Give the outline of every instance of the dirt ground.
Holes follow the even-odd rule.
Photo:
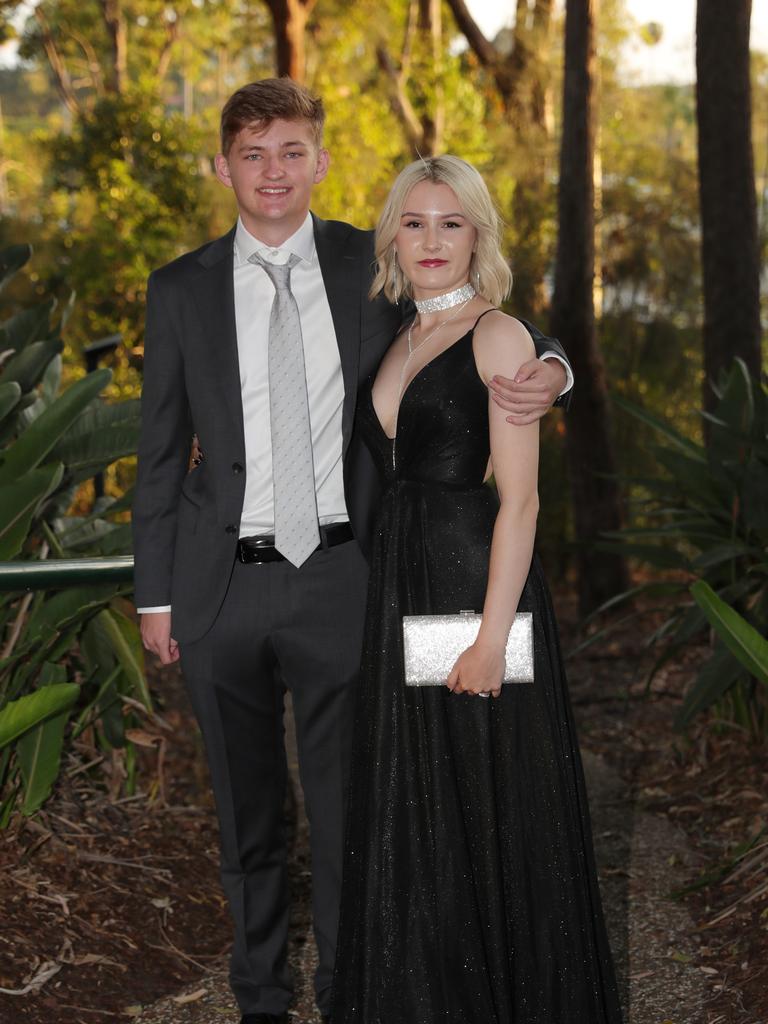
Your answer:
[[[161,713],[170,727],[161,768],[166,800],[159,798],[157,749],[140,750],[139,792],[115,802],[107,795],[121,772],[120,759],[101,761],[86,741],[70,756],[62,782],[43,812],[32,820],[17,819],[0,838],[0,1024],[83,1024],[112,1019],[153,1024],[222,1024],[238,1020],[225,983],[229,925],[217,878],[216,828],[201,747],[178,675],[152,673]],[[674,899],[670,896],[727,862],[741,844],[762,834],[755,848],[768,839],[768,751],[731,726],[699,727],[685,738],[670,728],[682,694],[705,651],[693,649],[658,676],[647,698],[643,679],[651,658],[640,644],[649,624],[635,624],[568,662],[571,689],[584,749],[606,911],[629,1024],[767,1024],[768,1015],[768,857],[754,870]],[[288,806],[292,830],[291,881],[294,897],[290,955],[299,981],[293,1019],[308,1024],[315,1021],[310,989],[314,950],[309,927],[309,868],[304,817]],[[562,599],[558,603],[567,649],[573,609]]]

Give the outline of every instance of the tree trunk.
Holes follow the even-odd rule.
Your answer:
[[[711,386],[738,355],[756,377],[761,370],[761,340],[757,214],[751,130],[751,99],[749,45],[751,0],[698,0],[696,34],[698,151],[704,298],[704,404],[710,411],[716,401]]]
[[[594,22],[597,0],[567,0],[566,8],[563,119],[558,202],[559,226],[551,325],[552,333],[562,341],[575,373],[576,391],[572,407],[566,419],[566,446],[578,549],[579,608],[584,614],[627,587],[627,573],[623,558],[594,550],[602,532],[617,529],[621,524],[620,505],[609,420],[604,366],[596,338],[593,298],[594,258],[594,123],[593,100]]]
[[[549,139],[548,110],[549,74],[547,59],[550,43],[553,0],[538,0],[532,13],[525,4],[518,4],[514,52],[518,53],[518,76],[515,133],[517,150],[522,160],[515,187],[512,220],[516,237],[512,303],[517,315],[536,320],[543,314],[546,304],[545,276],[548,268],[549,250],[544,234],[548,218],[549,182]]]
[[[420,0],[419,28],[429,48],[433,88],[431,108],[422,115],[424,146],[429,154],[439,153],[442,149],[444,128],[444,91],[442,77],[442,52],[443,46],[442,35],[441,0]]]
[[[304,84],[306,76],[305,31],[308,17],[314,4],[314,0],[265,0],[273,18],[276,52],[276,73],[278,77],[288,76],[300,84]]]
[[[472,17],[464,0],[447,0],[456,21],[478,60],[493,76],[497,92],[514,133],[516,150],[522,155],[513,198],[512,220],[516,235],[512,300],[516,313],[534,319],[540,316],[546,302],[544,280],[550,254],[542,233],[547,220],[548,178],[546,165],[549,137],[547,118],[548,71],[547,59],[550,42],[553,0],[537,0],[531,9],[528,0],[516,0],[516,14],[513,49],[505,56],[485,37]]]

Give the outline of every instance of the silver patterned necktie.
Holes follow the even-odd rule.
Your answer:
[[[301,328],[298,307],[290,288],[290,272],[300,259],[292,254],[285,265],[272,264],[253,253],[248,261],[261,265],[272,281],[275,291],[269,322],[268,366],[275,532],[275,548],[298,569],[320,543],[306,376]]]

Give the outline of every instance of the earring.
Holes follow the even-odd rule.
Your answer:
[[[391,269],[392,285],[394,293],[394,300],[395,304],[399,301],[400,295],[400,284],[396,248],[392,255],[392,265]]]

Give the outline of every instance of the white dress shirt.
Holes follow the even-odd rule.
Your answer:
[[[269,316],[276,290],[262,266],[249,262],[249,256],[257,254],[265,261],[283,266],[293,254],[300,258],[291,272],[290,286],[299,310],[304,353],[319,524],[348,521],[343,482],[341,426],[344,390],[340,357],[332,317],[315,248],[312,219],[309,214],[297,232],[278,247],[269,247],[251,235],[239,219],[235,235],[234,258],[234,287],[238,353],[245,432],[246,466],[246,487],[239,536],[274,535],[274,520],[268,366]]]

